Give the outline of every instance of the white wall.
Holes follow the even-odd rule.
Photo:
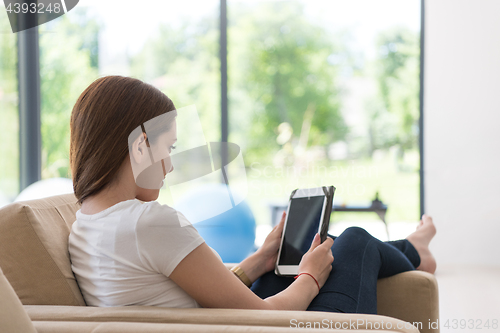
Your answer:
[[[434,217],[438,232],[431,248],[435,254],[439,264],[477,264],[500,265],[500,0],[426,0],[425,58],[424,145],[425,153],[425,198],[426,212]]]

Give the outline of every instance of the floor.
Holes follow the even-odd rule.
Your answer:
[[[463,266],[454,265],[443,266],[439,266],[435,274],[438,281],[440,302],[440,325],[442,333],[453,332],[500,332],[500,267],[475,266],[471,265]]]
[[[440,327],[442,333],[459,333],[480,332],[484,333],[495,332],[500,332],[500,266],[491,266],[493,267],[469,265],[464,266],[456,265],[442,265],[438,263],[438,268],[435,274],[439,286],[440,308]],[[389,232],[391,240],[404,238],[416,228],[417,223],[400,222],[402,223],[390,223]],[[357,222],[356,225],[364,228],[374,236],[384,241],[388,239],[385,227],[383,222],[367,221],[365,222]],[[256,245],[261,245],[271,229],[271,226],[257,226]],[[331,226],[329,232],[334,235],[338,235],[346,228],[353,224],[345,222],[337,222]]]

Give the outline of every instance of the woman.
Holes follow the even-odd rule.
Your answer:
[[[239,264],[235,274],[227,269],[218,256],[203,240],[182,214],[167,206],[156,203],[159,189],[148,189],[137,185],[137,176],[132,166],[143,158],[150,147],[161,146],[170,152],[176,140],[175,119],[171,122],[169,132],[154,139],[144,129],[144,123],[160,115],[176,111],[173,102],[157,89],[136,79],[116,76],[108,76],[96,80],[79,97],[72,112],[70,160],[76,197],[81,204],[69,238],[69,250],[74,272],[87,304],[99,306],[148,305],[172,307],[197,307],[306,310],[345,312],[376,313],[376,279],[417,268],[433,273],[436,265],[428,246],[436,231],[431,218],[424,215],[417,230],[405,240],[383,243],[359,228],[349,228],[337,238],[330,237],[321,244],[318,234],[299,265],[299,275],[295,279],[275,276],[273,271],[285,219],[284,213],[280,222],[271,232],[260,249]],[[168,157],[164,156],[162,162],[163,177],[174,169]],[[242,281],[253,286],[250,290]]]

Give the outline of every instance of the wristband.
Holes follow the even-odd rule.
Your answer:
[[[231,270],[247,287],[251,287],[252,283],[243,270],[238,266],[234,266]]]
[[[296,279],[301,275],[305,274],[306,275],[310,275],[308,276],[312,277],[316,284],[318,288],[318,292],[320,291],[320,287],[318,282],[315,277],[311,274],[306,272],[303,272],[294,277],[294,279]]]

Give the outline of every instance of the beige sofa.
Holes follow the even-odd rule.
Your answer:
[[[75,197],[71,194],[13,204],[0,208],[0,268],[4,271],[0,275],[0,332],[31,332],[25,327],[34,327],[39,332],[161,332],[169,331],[194,332],[246,331],[251,332],[286,332],[294,330],[298,327],[327,328],[340,332],[350,329],[360,332],[376,331],[381,332],[439,332],[429,328],[429,322],[436,322],[438,318],[438,292],[436,280],[433,275],[418,271],[406,272],[378,281],[378,315],[343,314],[318,312],[211,309],[179,309],[137,306],[102,308],[86,306],[71,269],[67,245],[68,235],[78,207]],[[18,325],[25,328],[9,330]]]

